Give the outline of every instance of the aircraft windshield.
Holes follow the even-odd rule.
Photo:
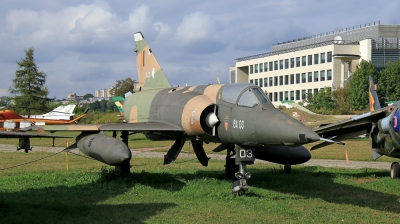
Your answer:
[[[242,91],[243,90],[251,84],[247,83],[238,83],[236,84],[230,84],[225,86],[222,92],[222,100],[229,103],[234,104],[236,104],[237,98],[238,100],[239,95]]]
[[[249,108],[256,107],[259,103],[259,102],[253,92],[249,89],[242,94],[238,102],[238,106],[245,107],[251,107]]]
[[[268,104],[272,105],[271,101],[269,99],[263,91],[259,88],[253,88],[253,91],[254,93],[260,101],[261,102],[264,104]]]

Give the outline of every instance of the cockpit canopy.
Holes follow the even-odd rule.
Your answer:
[[[247,83],[239,83],[233,84],[226,85],[222,91],[222,100],[228,103],[237,105],[243,107],[247,107],[252,108],[257,106],[261,104],[265,106],[273,106],[273,105],[266,95],[263,90],[262,90],[257,86]]]

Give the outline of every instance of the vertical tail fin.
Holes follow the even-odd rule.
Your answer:
[[[374,81],[373,80],[371,76],[369,76],[369,103],[370,111],[372,111],[376,110],[381,109],[381,108],[377,94],[375,87]]]
[[[148,45],[141,32],[138,32],[134,34],[135,43],[136,47],[135,46],[136,57],[138,76],[138,82],[137,89],[138,91],[147,89],[162,88],[168,88],[172,86],[167,79],[163,71],[149,46]]]

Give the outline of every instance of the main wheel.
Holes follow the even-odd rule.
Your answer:
[[[225,173],[227,178],[231,179],[236,180],[235,173],[237,173],[239,170],[239,165],[236,165],[235,162],[235,158],[226,158]]]
[[[396,179],[400,177],[400,166],[398,162],[393,162],[391,166],[390,172],[391,176],[392,179]]]
[[[117,166],[115,166],[115,170],[118,172],[125,173],[130,173],[130,169],[131,167],[129,161],[127,161]]]
[[[289,174],[291,173],[291,165],[285,165],[284,168],[284,173]]]

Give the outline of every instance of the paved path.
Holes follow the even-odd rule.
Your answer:
[[[306,163],[300,165],[307,166],[314,166],[331,167],[350,168],[354,169],[365,168],[370,168],[386,170],[390,170],[391,162],[383,162],[361,161],[350,161],[350,165],[347,165],[345,160],[335,160],[315,159],[311,159]],[[144,148],[142,149],[133,149],[132,152],[133,157],[144,158],[163,158],[166,153],[164,152],[155,152],[153,151],[160,148]],[[34,147],[32,152],[59,152],[65,148],[59,147]],[[0,152],[16,152],[16,145],[10,145],[0,144]],[[212,159],[225,160],[225,155],[217,154],[209,154],[208,156]],[[179,158],[196,158],[194,153],[180,153]],[[270,163],[260,160],[256,160],[256,163]],[[73,150],[76,154],[78,151]]]

